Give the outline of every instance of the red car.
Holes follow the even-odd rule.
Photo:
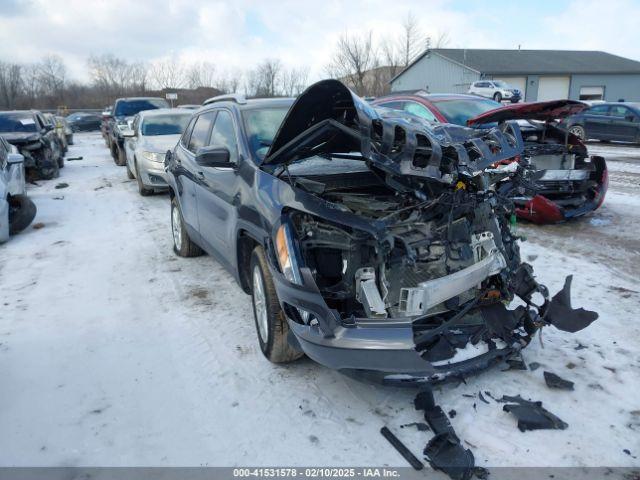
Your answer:
[[[605,159],[598,156],[589,156],[585,145],[579,138],[558,126],[561,120],[588,108],[586,104],[569,100],[516,104],[504,106],[492,100],[470,95],[448,94],[429,94],[419,92],[410,94],[405,93],[377,98],[371,104],[407,111],[433,122],[450,123],[478,128],[484,128],[512,120],[518,121],[524,142],[524,148],[521,158],[513,158],[522,164],[531,166],[538,171],[531,192],[524,192],[512,197],[518,217],[540,224],[556,223],[594,211],[602,205],[608,186],[608,175]]]

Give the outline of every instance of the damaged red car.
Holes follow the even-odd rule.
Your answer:
[[[540,224],[560,222],[586,214],[599,208],[604,200],[608,186],[608,174],[605,158],[598,156],[589,156],[585,144],[575,135],[559,127],[559,121],[589,107],[585,103],[569,100],[555,101],[510,105],[486,112],[466,121],[469,126],[482,127],[500,125],[508,121],[519,120],[524,147],[523,151],[518,160],[524,166],[535,170],[531,187],[525,191],[514,192],[511,198],[516,207],[516,213],[518,217]]]

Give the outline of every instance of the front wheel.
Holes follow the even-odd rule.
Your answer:
[[[500,92],[496,92],[493,97],[493,99],[497,102],[501,102],[502,100],[502,96]]]
[[[286,363],[300,358],[303,354],[289,345],[287,338],[289,327],[285,315],[280,306],[275,288],[267,262],[263,246],[258,246],[252,252],[251,261],[252,299],[256,329],[261,350],[267,359],[274,363]]]
[[[171,198],[171,226],[175,253],[182,257],[193,257],[201,255],[203,252],[190,238],[186,229],[178,201],[176,197]]]
[[[586,140],[586,136],[585,131],[583,127],[579,125],[573,125],[575,126],[571,126],[568,130],[569,132],[577,137],[582,141]]]
[[[9,233],[12,235],[18,233],[26,228],[33,220],[37,211],[35,204],[25,195],[16,195],[8,198],[9,206]]]
[[[142,180],[138,166],[137,161],[138,160],[134,160],[135,168],[135,174],[137,181],[138,189],[141,196],[149,196],[153,194],[154,190],[145,187],[142,181]],[[126,159],[125,161],[125,166],[126,164]]]

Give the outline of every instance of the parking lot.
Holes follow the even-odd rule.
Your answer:
[[[412,404],[416,391],[361,383],[305,359],[283,367],[266,362],[258,347],[250,299],[211,257],[179,258],[172,251],[167,195],[139,196],[135,183],[112,160],[99,133],[79,134],[67,157],[83,156],[82,160],[68,161],[59,179],[39,182],[28,189],[39,210],[32,226],[0,247],[0,386],[0,463],[20,466],[113,465],[407,465],[378,432],[386,424],[416,453],[421,452],[429,436],[406,424],[423,420]],[[522,244],[522,258],[532,263],[540,280],[555,294],[567,274],[574,274],[573,304],[599,312],[600,318],[588,328],[573,335],[549,328],[523,352],[527,363],[538,362],[543,368],[525,371],[493,369],[458,385],[447,385],[436,391],[437,402],[449,413],[456,431],[474,453],[477,466],[639,466],[640,405],[637,394],[640,377],[640,326],[636,320],[640,302],[640,240],[636,232],[640,219],[640,148],[596,143],[589,145],[591,153],[603,155],[609,161],[610,187],[603,207],[589,216],[558,226],[517,225],[520,233],[529,239]],[[537,400],[570,425],[566,431],[519,432],[514,419],[492,399],[507,394]],[[574,391],[549,390],[542,378],[546,369],[576,383]]]

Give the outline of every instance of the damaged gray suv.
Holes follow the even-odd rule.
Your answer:
[[[436,382],[469,374],[518,353],[541,326],[550,325],[569,332],[585,328],[598,317],[596,313],[570,307],[570,276],[563,289],[551,299],[546,288],[535,281],[531,265],[521,262],[517,240],[510,227],[516,216],[507,194],[513,188],[527,189],[530,172],[519,166],[499,166],[501,161],[519,155],[524,145],[516,122],[506,122],[482,131],[446,124],[434,125],[407,113],[371,107],[337,80],[325,80],[310,87],[296,100],[246,100],[232,95],[213,99],[194,115],[176,148],[166,155],[174,248],[180,256],[210,253],[235,276],[244,291],[251,294],[261,352],[273,362],[289,361],[305,354],[318,362],[342,372],[398,384]],[[518,307],[509,307],[518,296]]]

